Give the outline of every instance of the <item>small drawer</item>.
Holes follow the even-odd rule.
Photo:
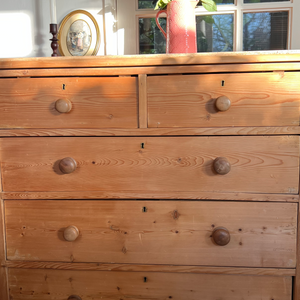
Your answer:
[[[0,110],[1,114],[0,123],[0,128],[114,128],[137,128],[137,79],[132,77],[126,78],[122,77],[112,77],[108,78],[38,78],[4,79],[0,80]]]
[[[249,267],[295,268],[296,260],[297,203],[225,202],[210,201],[204,202],[182,201],[84,201],[9,200],[5,202],[7,255],[8,260],[41,261],[88,262],[178,265],[244,266]]]
[[[299,136],[294,136],[230,136],[226,137],[127,137],[79,138],[74,137],[52,138],[25,138],[1,139],[1,159],[3,192],[68,192],[85,191],[88,198],[88,191],[97,192],[114,192],[116,196],[124,197],[123,191],[130,199],[147,198],[144,195],[164,193],[167,198],[178,198],[178,192],[191,192],[193,197],[199,197],[200,192],[210,193],[223,192],[279,193],[290,194],[298,194],[299,172]]]
[[[228,74],[190,75],[164,76],[151,76],[147,78],[148,104],[148,127],[158,128],[179,127],[210,127],[233,126],[299,126],[300,73],[293,72],[271,73]]]
[[[188,274],[170,273],[142,272],[119,272],[73,271],[42,270],[9,269],[8,275],[10,295],[11,299],[18,300],[38,299],[41,300],[85,300],[90,299],[97,300],[110,299],[114,300],[127,299],[162,299],[191,300],[208,299],[237,300],[241,299],[246,300],[268,300],[273,299],[290,300],[292,296],[292,277],[287,277],[247,276],[225,275]]]

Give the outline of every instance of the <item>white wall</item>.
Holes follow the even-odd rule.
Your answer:
[[[49,33],[50,15],[50,0],[0,0],[0,28],[2,28],[1,38],[0,57],[30,57],[51,56],[52,50],[50,46],[51,42],[49,40],[53,36]],[[99,24],[101,36],[101,43],[98,55],[103,55],[105,52],[104,45],[103,22],[103,15],[104,11],[103,6],[104,0],[57,0],[57,22],[60,23],[67,14],[74,10],[81,9],[88,11],[93,15]],[[113,0],[106,0],[107,3]]]

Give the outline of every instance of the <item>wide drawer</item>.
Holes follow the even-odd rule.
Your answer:
[[[299,136],[273,136],[269,137],[259,136],[233,136],[229,137],[166,137],[74,138],[28,138],[0,139],[3,192],[46,191],[74,192],[79,191],[113,191],[117,193],[127,192],[130,198],[142,197],[144,193],[167,192],[169,198],[178,198],[178,192],[186,191],[194,192],[196,196],[200,192],[241,192],[264,193],[284,193],[297,194],[299,178]],[[225,175],[218,174],[214,167],[215,159],[223,156],[231,166],[230,172]],[[72,172],[67,174],[62,172]]]
[[[231,126],[284,126],[299,125],[300,82],[300,73],[292,72],[285,72],[277,73],[271,72],[269,73],[227,74],[189,75],[165,76],[152,76],[147,79],[148,113],[148,126],[156,128],[171,127],[208,127]],[[230,108],[226,111],[221,111],[216,108],[216,101],[220,96],[225,96],[230,100],[231,104]],[[223,103],[217,106],[223,110],[229,107]]]
[[[137,78],[112,77],[110,78],[34,78],[12,79],[4,79],[0,80],[0,128],[137,128],[138,119],[137,114]],[[69,112],[62,112],[70,110]]]
[[[10,294],[11,298],[15,300],[66,300],[72,295],[81,297],[72,299],[84,300],[91,299],[95,300],[106,299],[120,300],[152,299],[163,300],[167,299],[186,300],[197,300],[201,299],[206,300],[218,299],[227,300],[268,300],[273,299],[290,300],[292,292],[292,277],[239,276],[227,275],[184,274],[168,273],[124,272],[67,271],[42,270],[9,269],[8,275]]]
[[[7,255],[8,260],[43,261],[88,262],[188,265],[234,266],[259,267],[294,268],[296,259],[297,203],[217,202],[169,201],[64,201],[9,200],[5,202]]]

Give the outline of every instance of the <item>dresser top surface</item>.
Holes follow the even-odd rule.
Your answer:
[[[250,64],[248,63],[296,62],[300,62],[300,50],[292,50],[290,51],[273,51],[251,52],[212,53],[182,54],[167,54],[145,55],[104,56],[74,57],[54,57],[16,58],[12,58],[0,59],[0,70],[9,69],[21,69],[58,68],[90,68],[94,67],[99,68],[144,66],[173,65],[189,65],[212,64],[230,64],[235,63]]]

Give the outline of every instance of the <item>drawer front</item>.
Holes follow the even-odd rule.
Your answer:
[[[137,128],[137,78],[130,78],[113,77],[109,78],[34,78],[12,79],[4,79],[0,80],[0,110],[1,114],[0,123],[0,128]]]
[[[9,285],[11,298],[15,300],[30,300],[34,299],[43,300],[57,300],[68,299],[69,296],[76,295],[80,296],[82,300],[92,299],[96,300],[105,299],[112,299],[116,300],[125,299],[133,300],[140,299],[153,299],[162,300],[166,299],[187,300],[211,299],[234,300],[238,300],[242,299],[247,300],[268,300],[272,299],[291,300],[292,284],[292,277],[286,277],[242,276],[222,275],[187,274],[165,273],[129,272],[111,272],[77,271],[37,270],[9,269]]]
[[[267,73],[233,74],[189,75],[147,77],[148,100],[148,127],[162,127],[208,127],[231,126],[286,126],[299,125],[300,82],[300,73]],[[223,110],[229,108],[228,103],[221,103],[221,99],[217,100],[220,96],[226,96],[230,101],[230,108],[224,112]],[[221,111],[216,108],[222,109]]]
[[[9,260],[83,262],[121,263],[144,264],[202,265],[291,268],[295,268],[296,256],[297,203],[255,203],[175,201],[62,201],[10,200],[5,202],[7,254]]]
[[[147,137],[93,138],[18,138],[1,140],[1,156],[3,179],[3,192],[9,192],[14,191],[18,192],[31,191],[37,192],[50,191],[98,191],[131,192],[134,199],[144,192],[168,192],[170,198],[178,198],[178,192],[187,191],[196,193],[201,192],[242,192],[265,193],[284,193],[297,194],[299,177],[299,136],[245,137],[234,137]],[[224,163],[225,169],[229,170],[229,163],[232,169],[225,175],[218,174],[216,170],[221,171],[215,164],[217,157],[225,157]],[[72,172],[67,174],[62,172]]]

